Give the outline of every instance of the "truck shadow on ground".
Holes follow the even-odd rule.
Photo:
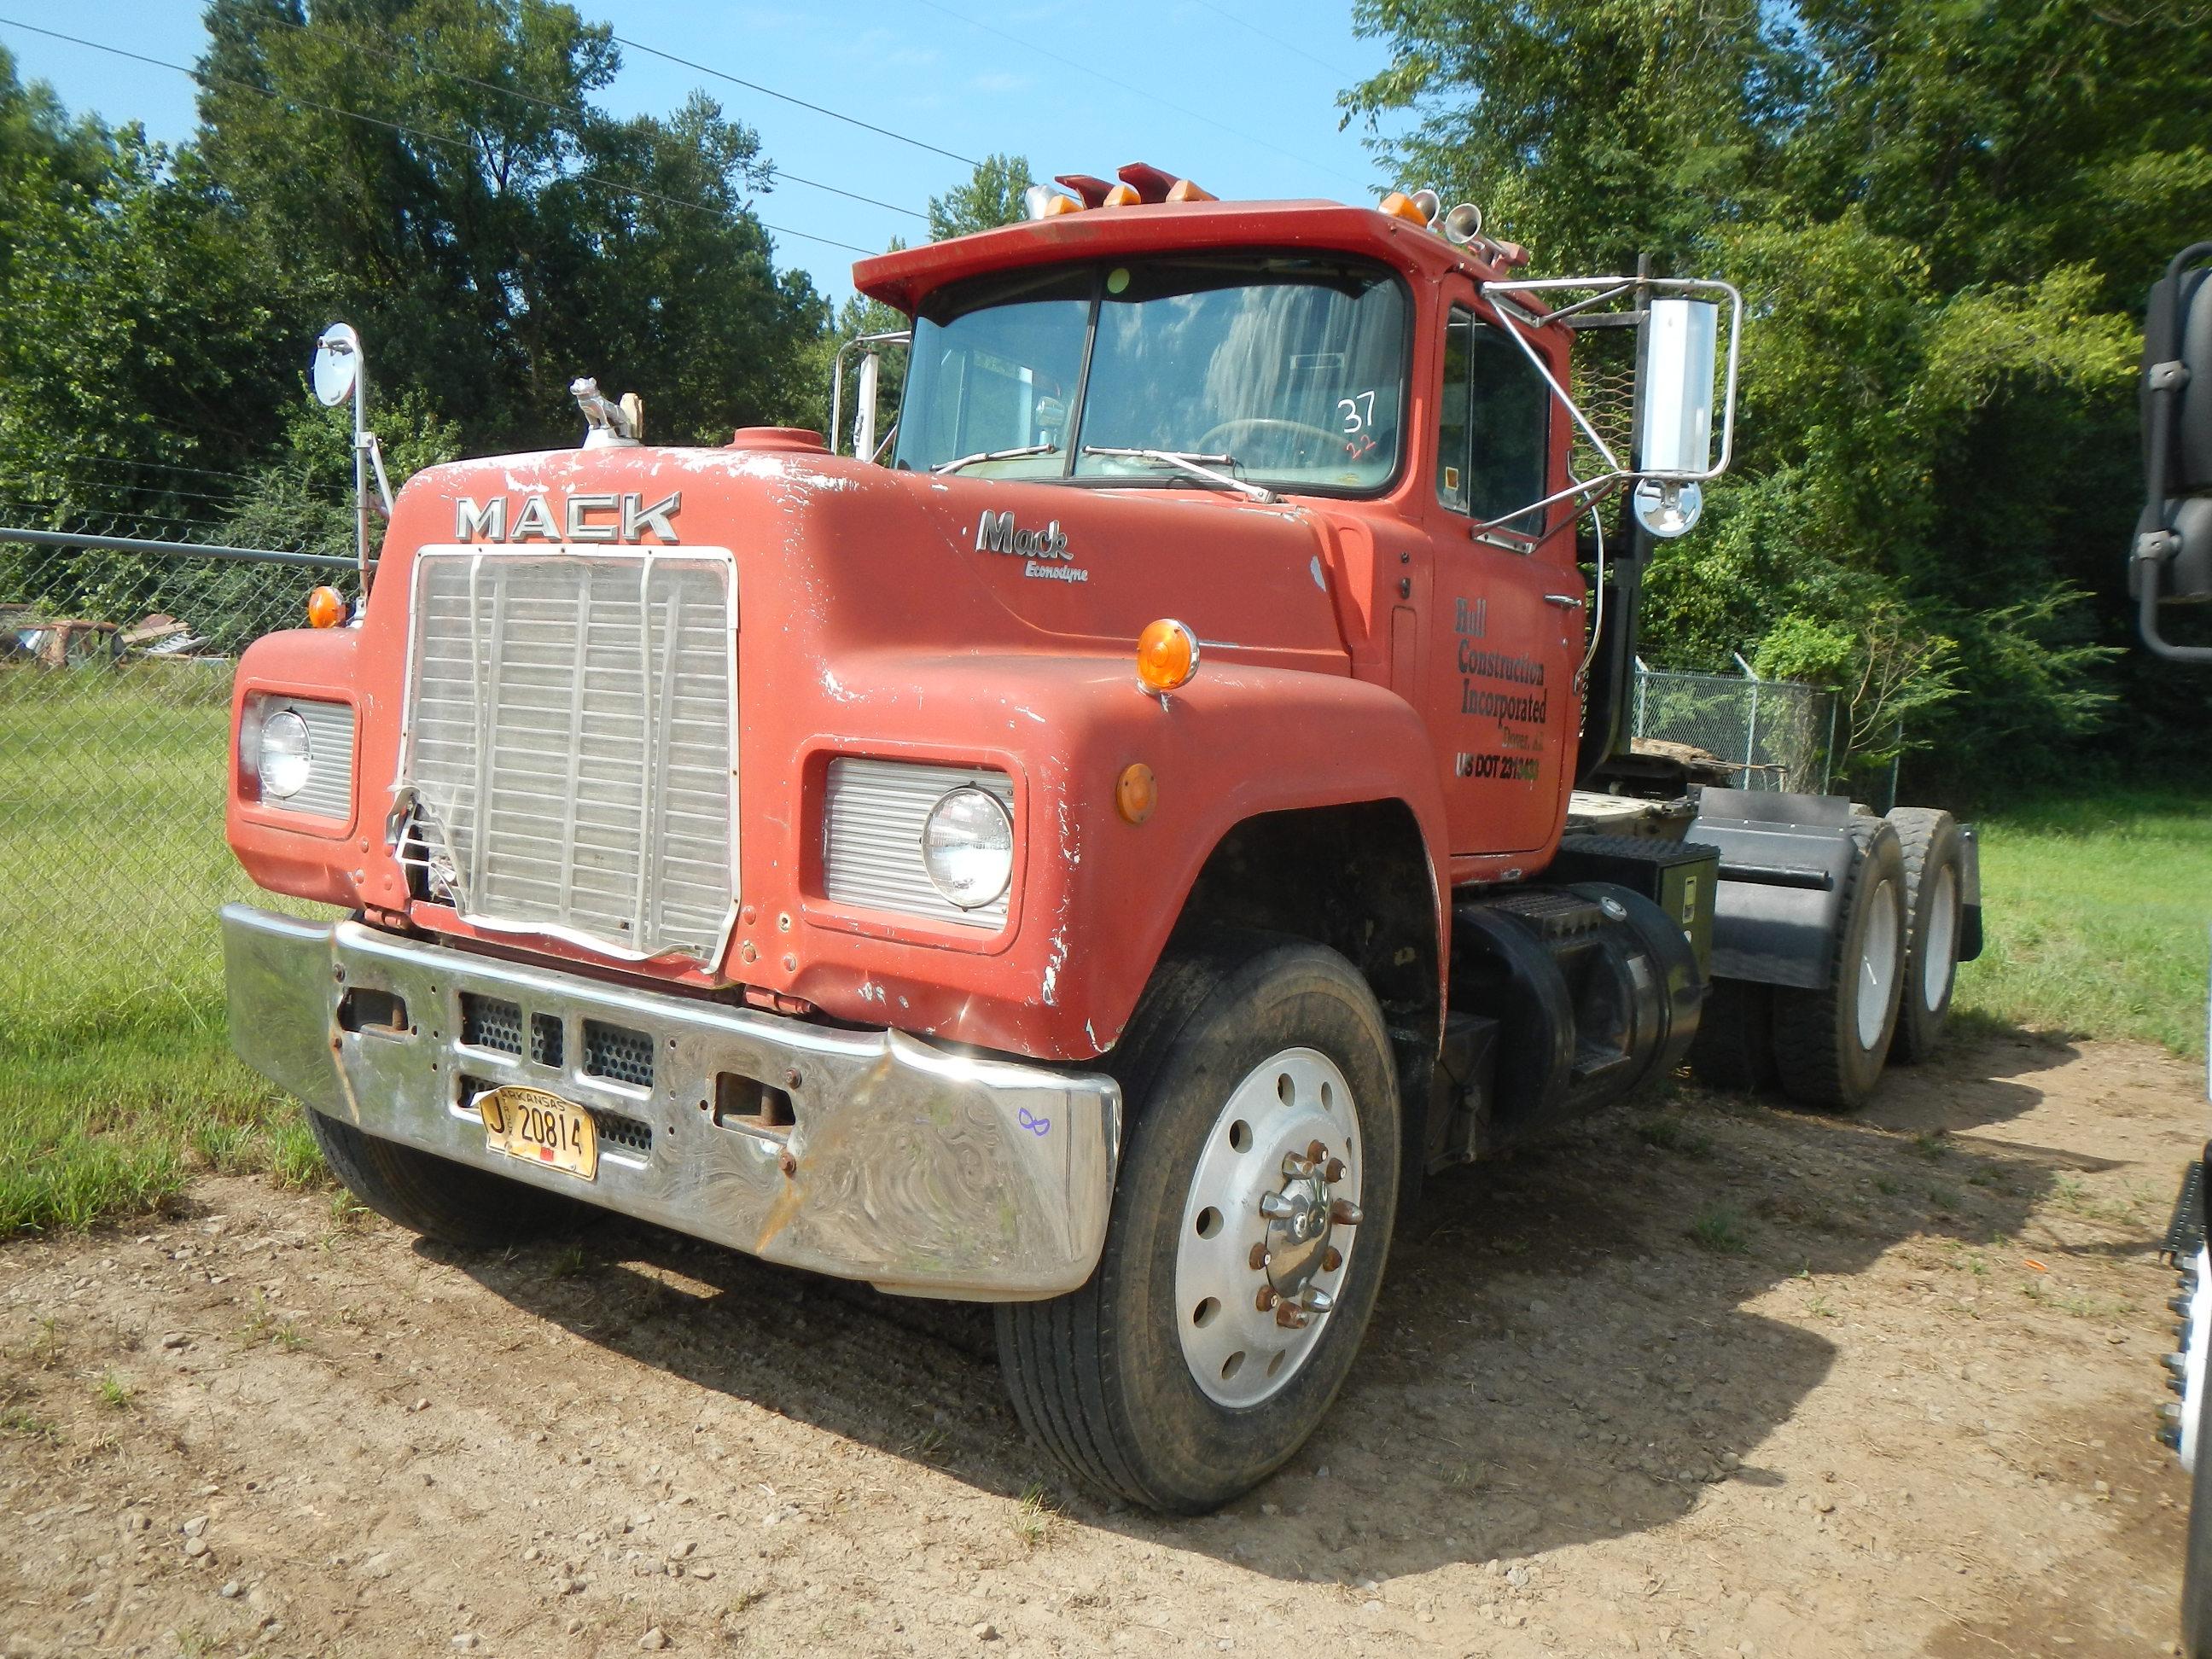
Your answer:
[[[1982,1038],[1918,1070],[1893,1072],[1879,1101],[1857,1117],[1823,1116],[1679,1086],[1656,1102],[1616,1109],[1516,1157],[1436,1178],[1399,1231],[1386,1287],[1358,1369],[1321,1431],[1283,1472],[1222,1516],[1168,1521],[1066,1491],[1025,1441],[999,1383],[988,1310],[881,1297],[626,1222],[605,1225],[576,1244],[456,1264],[513,1304],[709,1394],[742,1399],[1010,1498],[1043,1492],[1070,1520],[1218,1556],[1268,1576],[1358,1583],[1638,1532],[1680,1518],[1711,1481],[1784,1484],[1759,1464],[1758,1447],[1829,1373],[1837,1350],[1820,1328],[1854,1318],[1855,1279],[1899,1243],[1913,1241],[1916,1283],[1970,1310],[1985,1290],[1984,1255],[2019,1234],[2035,1206],[2096,1160],[1954,1132],[2008,1123],[2044,1098],[2034,1079],[2072,1055],[2066,1045],[2019,1036]],[[2135,1218],[2120,1249],[2150,1249],[2163,1216]]]

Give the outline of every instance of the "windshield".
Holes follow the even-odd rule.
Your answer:
[[[1396,472],[1401,441],[1407,349],[1407,304],[1402,286],[1386,268],[1347,258],[1248,255],[1153,259],[988,278],[932,295],[918,317],[894,465],[907,470],[951,468],[973,475],[1194,486],[1191,471],[1140,452],[1179,455],[1253,483],[1298,492],[1359,493],[1383,488]]]

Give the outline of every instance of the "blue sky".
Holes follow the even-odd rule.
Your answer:
[[[1076,170],[1106,175],[1132,159],[1187,173],[1221,197],[1368,199],[1387,185],[1354,130],[1339,131],[1334,94],[1388,61],[1380,44],[1353,37],[1347,0],[1127,0],[1109,8],[1061,0],[866,0],[836,7],[720,5],[704,0],[585,0],[582,14],[636,41],[975,158],[998,150],[1026,155],[1038,177]],[[604,102],[617,113],[667,112],[700,87],[756,130],[779,168],[916,211],[968,175],[964,164],[632,51]],[[183,76],[0,24],[23,78],[47,80],[72,109],[92,109],[110,121],[140,120],[155,138],[180,139],[192,131],[194,85]],[[0,14],[179,64],[192,64],[205,43],[192,0],[75,0],[65,9],[0,0]],[[921,221],[785,180],[755,204],[767,222],[877,250],[895,235],[921,240]],[[851,253],[789,234],[776,237],[779,263],[799,264],[834,298],[848,294]]]

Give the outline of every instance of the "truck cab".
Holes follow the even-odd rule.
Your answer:
[[[1211,1509],[1265,1479],[1310,1433],[1353,1362],[1401,1207],[1422,1179],[1669,1074],[1697,1038],[1717,966],[1737,975],[1719,1066],[1761,1053],[1844,1104],[1892,1048],[1921,903],[1892,830],[1835,805],[1687,799],[1680,778],[1577,797],[1615,750],[1588,695],[1632,620],[1633,542],[1605,570],[1601,503],[1637,483],[1662,522],[1726,464],[1735,351],[1721,380],[1712,283],[1517,278],[1525,255],[1425,198],[1235,204],[1141,167],[1115,186],[1074,174],[1023,224],[861,262],[856,286],[913,319],[896,428],[842,455],[815,432],[747,428],[720,448],[655,447],[592,387],[584,447],[434,467],[401,489],[358,605],[256,642],[237,673],[228,836],[262,886],[343,909],[334,923],[232,906],[224,915],[234,1039],[244,1057],[300,1097],[333,1170],[372,1208],[458,1245],[502,1245],[607,1208],[792,1265],[909,1294],[994,1302],[1014,1402],[1044,1454],[1091,1486],[1170,1511]],[[1638,327],[1647,376],[1635,458],[1619,456],[1571,400],[1573,335],[1601,313]],[[1596,525],[1597,582],[1583,575],[1583,523]]]

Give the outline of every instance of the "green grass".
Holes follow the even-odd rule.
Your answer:
[[[2212,793],[2107,791],[2087,799],[2027,804],[1979,820],[1986,945],[1981,960],[1961,966],[1955,1009],[1990,1021],[2089,1036],[2129,1036],[2161,1044],[2180,1055],[2200,1058],[2205,1052],[2208,928],[2212,927]]]
[[[162,1206],[200,1170],[267,1173],[301,1186],[321,1179],[320,1163],[297,1108],[232,1056],[226,1030],[216,909],[229,899],[261,898],[229,854],[222,830],[229,671],[219,664],[148,664],[118,672],[0,667],[0,1239],[21,1231],[78,1228]]]

